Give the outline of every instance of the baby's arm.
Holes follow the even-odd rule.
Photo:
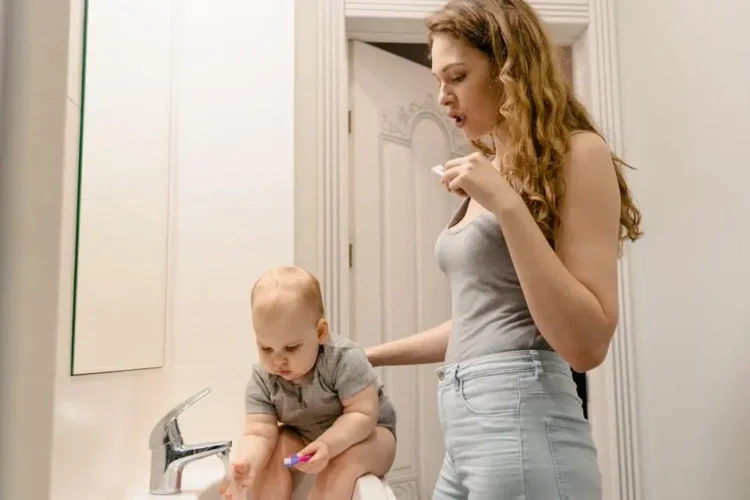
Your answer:
[[[319,440],[324,442],[328,446],[330,453],[329,458],[333,458],[345,451],[352,446],[366,439],[375,430],[379,413],[379,401],[377,389],[374,384],[370,384],[361,391],[350,397],[342,400],[344,411],[331,427],[320,436]]]
[[[247,414],[244,427],[244,431],[239,447],[247,465],[252,472],[259,472],[266,466],[271,455],[275,447],[279,432],[276,418],[274,415],[259,413],[261,414]]]
[[[257,365],[253,367],[252,375],[247,385],[245,396],[245,402],[246,414],[243,435],[239,443],[239,461],[249,473],[250,477],[248,482],[252,482],[252,476],[265,467],[274,449],[279,434],[276,409],[269,390],[266,372]]]

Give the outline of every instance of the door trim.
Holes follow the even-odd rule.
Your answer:
[[[424,16],[444,4],[442,0],[297,0],[295,4],[294,117],[295,263],[315,273],[321,281],[327,313],[334,328],[345,335],[349,325],[349,220],[348,76],[347,39],[383,42],[425,42]],[[629,246],[626,242],[618,268],[620,317],[609,355],[603,365],[588,373],[589,417],[598,450],[606,500],[635,500],[641,497],[640,461],[634,359],[629,261]],[[615,152],[622,156],[622,146],[614,14],[614,0],[529,0],[545,22],[555,42],[572,46],[574,81],[577,92]]]

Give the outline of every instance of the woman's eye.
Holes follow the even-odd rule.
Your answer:
[[[465,79],[465,75],[461,75],[454,77],[451,81],[454,83],[459,83]]]

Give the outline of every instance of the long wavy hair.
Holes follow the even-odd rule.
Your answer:
[[[426,19],[430,49],[435,34],[449,34],[483,52],[489,59],[493,76],[493,85],[500,89],[501,101],[498,111],[498,122],[507,127],[512,146],[501,160],[502,170],[511,185],[519,192],[546,238],[554,245],[554,234],[561,224],[559,208],[565,194],[563,163],[569,151],[569,137],[577,131],[591,131],[601,136],[585,108],[575,96],[563,73],[557,48],[552,45],[541,21],[531,6],[523,0],[453,0]],[[640,227],[641,215],[635,204],[622,172],[625,163],[612,153],[621,199],[620,224],[620,240],[636,241],[642,234]],[[474,146],[488,156],[494,154],[493,146],[475,139]]]

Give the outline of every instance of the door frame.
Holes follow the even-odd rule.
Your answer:
[[[294,70],[294,185],[295,263],[315,273],[321,281],[327,313],[334,329],[347,334],[350,306],[349,266],[351,261],[349,206],[348,70],[347,39],[376,42],[424,43],[426,39],[423,20],[427,14],[445,4],[443,0],[296,0],[294,17],[295,47]],[[608,357],[600,367],[588,373],[589,416],[601,466],[605,500],[635,500],[641,497],[640,464],[637,417],[628,246],[627,242],[618,265],[620,318]],[[572,46],[574,87],[616,154],[622,155],[622,148],[614,14],[614,0],[529,0],[546,24],[556,44]]]

